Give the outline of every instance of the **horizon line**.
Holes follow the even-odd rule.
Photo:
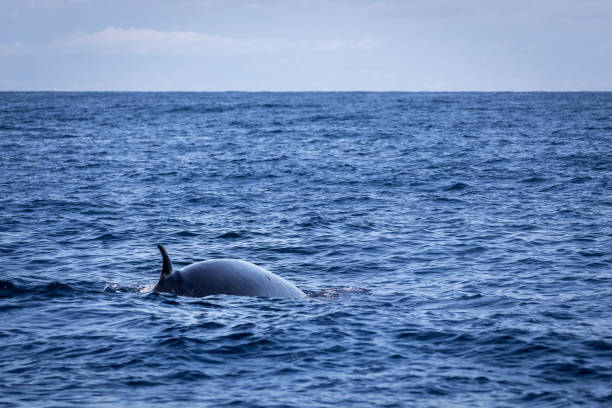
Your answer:
[[[612,90],[55,90],[42,89],[38,90],[0,90],[0,93],[610,93]]]

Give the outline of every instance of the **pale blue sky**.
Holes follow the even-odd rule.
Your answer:
[[[612,0],[426,0],[31,0],[0,0],[0,90],[170,90],[193,91],[254,90],[287,91],[317,90],[480,91],[507,90],[612,90]]]

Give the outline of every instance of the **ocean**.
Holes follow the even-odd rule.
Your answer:
[[[0,92],[0,369],[1,407],[174,407],[197,406],[224,407],[612,407],[612,93],[20,93]],[[299,300],[228,296],[190,298],[152,292],[162,265],[157,243],[165,244],[176,267],[211,258],[237,258],[255,263],[294,283],[309,296]]]

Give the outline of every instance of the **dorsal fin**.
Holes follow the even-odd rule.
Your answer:
[[[162,270],[162,276],[166,275],[170,275],[173,271],[173,266],[169,256],[165,248],[161,244],[157,244],[157,246],[161,253],[163,261]]]

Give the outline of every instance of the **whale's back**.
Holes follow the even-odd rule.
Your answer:
[[[302,298],[306,295],[293,284],[263,268],[248,262],[236,259],[213,259],[192,264],[178,271],[183,281],[185,293],[179,293],[186,296],[200,297],[217,294],[223,294],[245,296],[256,296],[276,298]]]

